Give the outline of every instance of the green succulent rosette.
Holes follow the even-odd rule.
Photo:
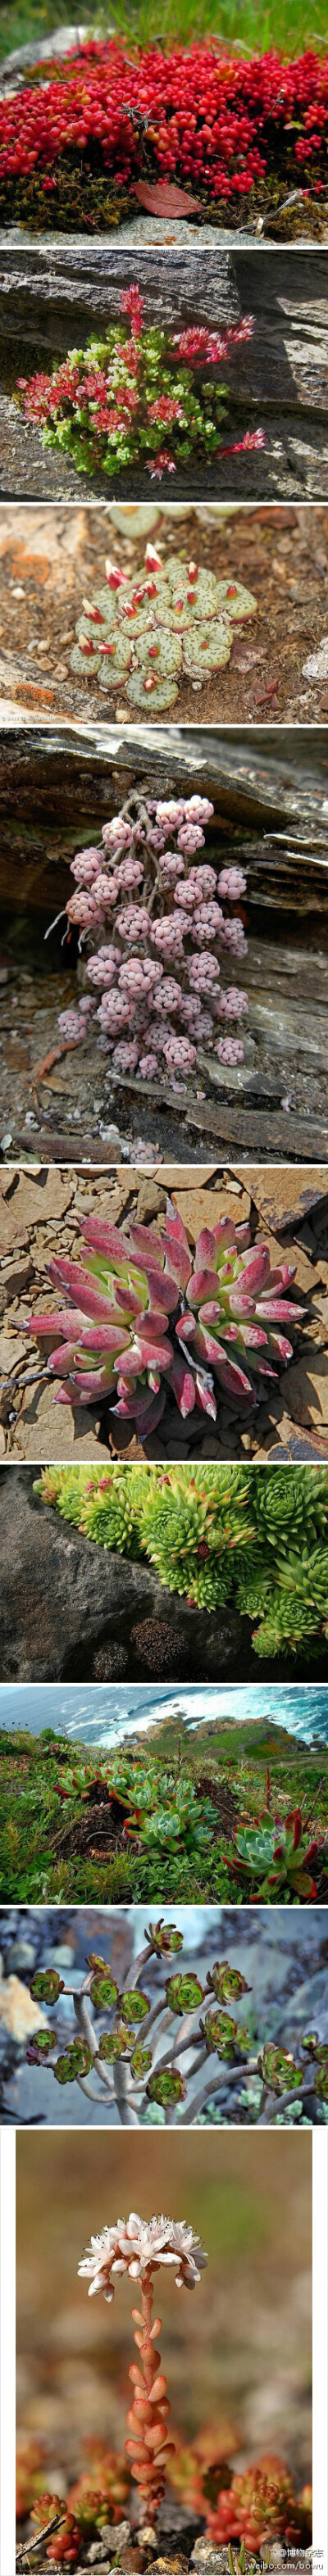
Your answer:
[[[124,2022],[130,2025],[142,2022],[150,2012],[150,1999],[142,1992],[137,1989],[127,1989],[120,1999],[120,2011]]]
[[[182,2016],[188,2013],[193,2013],[203,2001],[204,1991],[197,1977],[191,1973],[185,1975],[177,1974],[166,1982],[166,2002],[172,2013]]]
[[[276,2047],[271,2043],[267,2043],[262,2050],[260,2063],[264,2080],[270,2088],[278,2093],[295,2091],[299,2091],[302,2086],[302,2071],[297,2068],[291,2054]]]
[[[151,2070],[152,2060],[151,2049],[143,2046],[142,2043],[137,2043],[130,2058],[130,2071],[135,2079],[146,2078]]]
[[[207,1985],[210,1991],[214,1992],[218,2002],[228,2000],[234,1996],[238,1997],[251,1990],[248,1984],[239,1971],[230,1967],[228,1963],[224,1961],[214,1963],[207,1976]]]
[[[172,2067],[167,2067],[161,2071],[154,2072],[147,2085],[148,2098],[165,2108],[173,2106],[186,2096],[186,2085],[178,2070]]]
[[[96,2011],[107,2011],[116,2007],[118,2000],[119,1990],[116,1983],[104,1965],[104,1973],[96,1973],[92,1978],[90,1989],[90,1999]]]
[[[128,2041],[127,2034],[123,2030],[119,2030],[111,2034],[103,2033],[99,2042],[98,2054],[101,2059],[109,2063],[113,2063],[120,2058],[128,2055]]]
[[[56,2003],[61,1992],[65,1991],[63,1981],[53,1967],[43,1971],[36,1971],[31,1981],[31,1996],[37,2001],[43,2001],[51,2006]]]
[[[94,2063],[93,2055],[83,2040],[77,2039],[58,2059],[53,2071],[56,2079],[62,2085],[70,2083],[88,2074]]]

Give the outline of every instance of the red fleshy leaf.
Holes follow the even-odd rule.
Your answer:
[[[169,218],[183,216],[187,218],[199,212],[199,202],[187,192],[174,185],[160,181],[152,185],[140,180],[135,186],[133,192],[138,201],[146,211],[155,216],[161,216]]]

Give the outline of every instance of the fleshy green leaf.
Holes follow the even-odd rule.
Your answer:
[[[166,1982],[166,1998],[167,2004],[173,2013],[183,2015],[188,2012],[192,2013],[203,2001],[204,1991],[197,1977],[191,1973],[184,1976],[177,1974]]]
[[[60,1993],[65,1991],[64,1982],[55,1970],[51,1968],[44,1971],[37,1971],[31,1981],[31,1995],[36,2000],[44,2001],[53,2006],[58,1999]]]
[[[150,2009],[150,2001],[148,1997],[137,1989],[125,1990],[120,2000],[120,2009],[123,2020],[129,2024],[138,2023],[144,2020],[148,2014]]]
[[[162,2071],[154,2072],[147,2085],[147,2092],[150,2099],[155,2101],[164,2107],[183,2099],[186,2094],[186,2086],[179,2072],[174,2067],[168,2067]]]

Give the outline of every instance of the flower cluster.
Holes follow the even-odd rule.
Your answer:
[[[161,1070],[176,1090],[197,1064],[198,1048],[210,1050],[227,1067],[243,1059],[243,1042],[232,1030],[247,1014],[247,992],[234,979],[248,952],[241,910],[247,881],[241,868],[203,864],[204,828],[214,812],[209,799],[200,795],[144,800],[134,791],[121,812],[102,828],[102,843],[78,852],[71,866],[76,888],[67,903],[67,923],[79,931],[79,945],[93,943],[86,967],[90,992],[59,1015],[59,1028],[65,1041],[82,1041],[96,1028],[116,1078],[160,1079]],[[129,669],[140,645],[149,653],[149,636],[158,633],[160,654],[182,656],[181,618],[184,655],[192,654],[198,668],[205,625],[198,618],[199,585],[205,582],[207,592],[215,578],[181,566],[180,561],[171,586],[172,606],[167,606],[168,580],[141,582],[143,606],[132,605],[133,641],[119,624],[117,649],[124,651]],[[97,619],[107,635],[107,604],[114,615],[110,573],[108,591],[100,593],[81,623],[98,637]],[[173,701],[176,682],[151,679],[146,662],[146,687],[150,686],[155,711]],[[165,627],[149,628],[148,592],[156,592],[156,584],[165,596]],[[135,661],[127,688],[133,704],[144,704],[143,666]],[[232,615],[240,606],[239,586],[213,583],[223,594]],[[208,607],[207,646],[213,629],[223,637],[229,625],[224,604],[221,627]],[[221,987],[219,951],[223,954],[231,981]],[[130,626],[130,587],[119,593]],[[71,659],[85,664],[83,633]],[[242,594],[242,606],[250,613],[251,594]]]
[[[132,2280],[143,2280],[147,2273],[157,2271],[161,2266],[174,2267],[176,2286],[194,2288],[207,2259],[198,2239],[184,2222],[175,2223],[163,2217],[145,2222],[135,2213],[131,2213],[127,2222],[119,2219],[114,2226],[104,2229],[102,2235],[91,2239],[91,2245],[79,2266],[80,2276],[89,2278],[89,2296],[101,2290],[108,2304],[113,2300],[116,2277],[127,2271]]]
[[[199,2239],[184,2221],[175,2222],[163,2216],[145,2222],[133,2211],[126,2222],[119,2219],[114,2226],[104,2229],[101,2237],[91,2238],[91,2246],[78,2268],[82,2277],[89,2277],[89,2296],[101,2289],[108,2304],[114,2296],[115,2277],[127,2271],[132,2281],[141,2282],[141,2309],[132,2311],[136,2327],[135,2338],[139,2360],[128,2372],[133,2384],[133,2403],[128,2415],[129,2434],[125,2445],[132,2472],[140,2491],[144,2522],[150,2512],[156,2515],[164,2493],[168,2457],[174,2447],[167,2436],[167,2417],[169,2413],[167,2382],[161,2368],[160,2353],[154,2348],[162,2320],[152,2321],[154,2277],[161,2265],[174,2267],[176,2287],[194,2289],[207,2259]]]
[[[302,1310],[287,1297],[295,1267],[285,1262],[270,1275],[270,1255],[263,1243],[251,1248],[249,1226],[236,1228],[228,1218],[200,1233],[193,1261],[185,1228],[174,1206],[168,1200],[165,1234],[136,1222],[121,1232],[96,1216],[83,1221],[83,1264],[56,1256],[48,1267],[53,1287],[64,1288],[68,1296],[68,1308],[31,1316],[28,1329],[35,1337],[54,1341],[47,1369],[60,1379],[59,1402],[85,1405],[107,1398],[118,1415],[134,1421],[141,1437],[156,1428],[164,1411],[167,1392],[171,1389],[183,1419],[197,1407],[215,1420],[217,1411],[216,1382],[242,1407],[256,1404],[253,1370],[269,1381],[276,1380],[276,1362],[286,1364],[293,1352],[282,1326],[287,1321],[298,1321]]]
[[[242,439],[222,449],[221,428],[228,401],[228,388],[212,371],[231,356],[236,345],[252,337],[252,318],[217,333],[195,328],[170,336],[158,326],[148,330],[143,326],[143,300],[137,287],[132,287],[121,295],[122,324],[109,326],[105,340],[92,337],[85,350],[73,350],[51,376],[40,372],[28,382],[24,377],[17,381],[24,403],[25,417],[40,426],[43,444],[67,451],[78,470],[91,474],[100,468],[110,477],[134,463],[160,478],[165,470],[175,471],[177,463],[184,467],[195,450],[210,460],[217,451],[226,454],[264,445],[263,430],[247,431]]]
[[[64,66],[55,66],[45,85],[37,82],[0,105],[0,180],[3,213],[37,215],[39,223],[61,221],[65,177],[69,207],[79,223],[91,227],[116,221],[142,176],[178,182],[188,190],[192,187],[203,206],[215,208],[224,221],[227,202],[236,221],[250,199],[263,201],[263,183],[275,196],[275,182],[313,181],[316,191],[324,186],[328,104],[328,63],[311,49],[293,61],[283,60],[275,51],[245,59],[231,56],[202,39],[185,48],[176,45],[168,54],[159,46],[126,48],[115,41],[88,41]],[[80,186],[81,161],[84,186]]]

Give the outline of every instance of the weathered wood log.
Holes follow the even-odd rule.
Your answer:
[[[179,1091],[179,1110],[183,1121],[216,1140],[218,1149],[232,1143],[248,1162],[252,1153],[262,1160],[308,1162],[328,1160],[328,1124],[323,1124],[309,1116],[308,1127],[293,1115],[259,1109],[255,1105],[249,1110],[234,1100],[228,1105],[196,1100],[189,1091]],[[169,1084],[161,1080],[155,1084],[147,1083],[147,1102],[152,1100],[157,1107],[163,1102],[177,1113],[177,1099]],[[126,1091],[144,1093],[144,1084],[130,1079],[125,1084]]]
[[[278,729],[252,729],[251,741],[245,730],[219,735],[214,728],[197,731],[179,727],[136,729],[107,725],[82,734],[75,728],[15,727],[0,731],[0,811],[1,815],[0,890],[3,902],[24,902],[49,916],[49,902],[57,907],[67,894],[67,870],[82,820],[99,832],[102,822],[141,781],[162,795],[200,782],[213,801],[217,834],[240,831],[247,870],[248,903],[258,914],[263,908],[296,916],[299,930],[308,913],[320,913],[322,935],[328,922],[328,828],[317,809],[326,785],[324,729],[310,737],[306,731],[284,733],[284,754]],[[285,955],[285,950],[272,951],[273,975],[279,980]],[[288,992],[291,970],[285,968]]]

